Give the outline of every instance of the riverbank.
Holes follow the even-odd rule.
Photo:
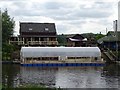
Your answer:
[[[2,64],[20,64],[20,61],[2,61]]]

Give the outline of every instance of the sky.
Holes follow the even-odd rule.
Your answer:
[[[106,34],[106,27],[108,31],[113,31],[113,21],[118,19],[118,1],[120,0],[0,0],[0,7],[3,12],[6,8],[8,11],[8,13],[12,19],[14,16],[15,23],[15,27],[14,32],[15,30],[15,35],[18,35],[19,33],[19,22],[26,22],[45,23],[55,23],[56,27],[56,30],[58,34],[72,34],[91,33],[99,33]]]

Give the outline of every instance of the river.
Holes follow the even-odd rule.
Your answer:
[[[119,85],[120,87],[120,66],[118,65],[112,64],[101,67],[101,66],[96,67],[92,66],[86,66],[68,67],[26,67],[18,65],[10,64],[3,64],[2,67],[2,80],[3,86],[8,87],[18,87],[22,85],[29,84],[41,85],[45,85],[49,87],[72,88],[120,88]]]

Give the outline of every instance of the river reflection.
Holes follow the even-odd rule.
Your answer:
[[[24,67],[17,65],[3,65],[3,85],[7,87],[16,87],[20,85],[29,84],[42,85],[40,84],[45,85],[51,87],[71,88],[118,88],[120,84],[120,77],[119,69],[120,71],[120,66],[116,65],[109,65],[102,67],[89,67],[85,66],[73,67]]]

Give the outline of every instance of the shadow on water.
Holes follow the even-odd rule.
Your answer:
[[[115,77],[118,76],[116,77],[120,76],[120,65],[116,64],[106,64],[106,66],[104,66],[103,71],[102,75],[103,74],[105,76],[110,76],[113,77],[111,76]]]
[[[107,64],[103,69],[102,75],[100,76],[105,77],[106,83],[106,85],[112,88],[111,86],[115,84],[117,84],[117,88],[120,88],[120,65],[116,64]]]
[[[19,65],[9,64],[2,64],[2,83],[3,87],[10,88],[11,87],[15,87],[16,85],[15,86],[16,82],[17,80],[18,82],[18,78],[16,77],[19,77],[20,70],[20,66]]]

